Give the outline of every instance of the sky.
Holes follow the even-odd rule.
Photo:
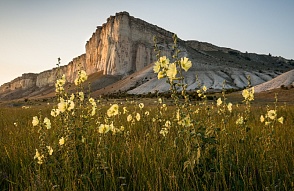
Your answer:
[[[145,0],[41,0],[0,0],[0,85],[10,81],[20,76],[24,73],[38,73],[56,67],[57,59],[61,57],[61,65],[66,65],[74,58],[85,53],[85,45],[97,27],[105,23],[108,17],[122,11],[127,11],[130,15],[175,33],[183,40],[195,40],[211,43],[218,46],[231,48],[244,52],[252,52],[260,54],[270,54],[274,56],[281,56],[288,59],[294,59],[294,0],[248,0],[244,1],[228,0]]]

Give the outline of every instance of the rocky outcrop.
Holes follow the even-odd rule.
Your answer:
[[[122,78],[124,83],[118,82],[119,86],[114,89],[125,91],[132,89],[131,93],[142,93],[157,91],[166,91],[166,85],[158,84],[157,79],[152,70],[150,64],[156,60],[153,38],[156,36],[158,44],[161,54],[171,58],[173,41],[172,39],[173,33],[139,19],[131,16],[126,12],[121,12],[108,18],[106,23],[97,27],[95,31],[85,45],[85,53],[75,58],[67,65],[42,72],[38,74],[24,74],[10,82],[2,85],[0,88],[0,99],[4,98],[9,99],[9,92],[13,92],[13,98],[38,94],[29,92],[44,92],[44,87],[50,87],[52,91],[54,84],[58,76],[65,74],[67,82],[73,82],[77,75],[79,69],[84,69],[88,75],[100,73],[107,77],[93,82],[98,86],[93,88],[96,90],[103,86],[102,82],[108,79],[111,79],[109,83],[105,83],[105,86],[116,82]],[[218,88],[223,81],[221,80],[226,80],[229,88],[239,88],[244,87],[247,74],[252,74],[253,85],[255,85],[271,79],[279,74],[294,68],[294,65],[287,63],[289,61],[266,55],[260,55],[249,53],[243,53],[232,49],[220,47],[207,43],[196,41],[183,41],[179,39],[179,47],[181,51],[181,56],[188,56],[193,63],[193,66],[187,74],[187,81],[190,89],[196,88],[196,73],[200,78],[197,80],[211,88]],[[132,83],[127,83],[128,75],[139,72],[139,77],[133,78]],[[17,92],[23,91],[22,94],[15,93],[17,89]],[[135,79],[140,79],[140,82],[135,82]],[[140,71],[148,73],[140,74]]]

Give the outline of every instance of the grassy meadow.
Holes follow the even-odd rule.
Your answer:
[[[89,91],[85,91],[82,84],[87,80],[87,74],[82,69],[74,82],[76,86],[75,92],[68,93],[65,87],[65,75],[60,76],[55,84],[56,90],[56,101],[47,105],[38,105],[18,107],[0,107],[0,190],[134,190],[264,190],[294,190],[294,105],[278,104],[278,98],[273,102],[265,104],[254,103],[254,89],[247,87],[238,96],[239,101],[230,101],[225,93],[217,94],[213,100],[208,98],[206,86],[200,86],[194,93],[200,100],[190,101],[191,92],[187,93],[185,81],[183,75],[192,65],[188,58],[177,59],[177,50],[174,56],[175,61],[171,63],[166,57],[160,57],[154,66],[154,72],[158,74],[158,79],[165,78],[170,85],[170,98],[139,99],[109,100],[98,98],[92,98]]]
[[[294,107],[272,103],[267,107],[257,104],[248,104],[244,102],[231,104],[224,96],[216,101],[206,101],[190,102],[188,106],[181,109],[188,113],[189,118],[185,118],[177,106],[161,98],[146,102],[142,100],[118,102],[114,100],[110,101],[81,99],[78,93],[73,100],[78,99],[72,109],[68,105],[65,111],[54,117],[52,107],[62,109],[60,103],[56,106],[46,106],[1,108],[0,115],[0,184],[1,190],[294,190],[294,150],[293,146],[294,126]],[[32,125],[33,117],[37,117],[39,122]],[[45,119],[50,119],[50,128]],[[265,117],[261,123],[261,115]],[[278,121],[282,116],[284,121]],[[276,111],[272,116],[271,111]]]

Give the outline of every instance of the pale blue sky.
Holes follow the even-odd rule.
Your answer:
[[[95,30],[97,26],[101,26],[110,15],[115,15],[116,12],[127,11],[131,15],[175,33],[183,40],[197,40],[235,49],[245,52],[245,51],[284,57],[290,59],[294,59],[294,0],[248,0],[244,1],[230,0],[180,0],[176,1],[170,0],[95,0],[0,0],[0,84],[10,81],[24,73],[32,72],[37,73],[53,68],[57,62],[57,58],[60,57],[63,65],[67,64],[75,57],[85,53],[85,44]]]

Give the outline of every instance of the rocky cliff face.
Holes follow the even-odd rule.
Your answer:
[[[96,30],[85,46],[87,52],[75,58],[67,65],[60,68],[61,72],[65,74],[68,82],[73,82],[77,75],[77,71],[81,68],[85,70],[89,75],[102,70],[104,75],[112,75],[125,76],[142,69],[147,65],[155,61],[156,57],[153,48],[154,48],[153,37],[156,36],[162,43],[162,47],[167,47],[167,43],[172,42],[172,33],[161,28],[134,17],[130,16],[128,12],[122,12],[108,18],[106,23],[101,26],[98,26]],[[45,71],[38,74],[25,74],[8,83],[4,84],[0,87],[0,93],[4,93],[8,91],[12,91],[20,88],[24,90],[34,87],[39,88],[46,86],[53,86],[58,75],[58,71],[56,67],[51,70]],[[163,48],[163,52],[170,56],[170,50],[167,48]]]

